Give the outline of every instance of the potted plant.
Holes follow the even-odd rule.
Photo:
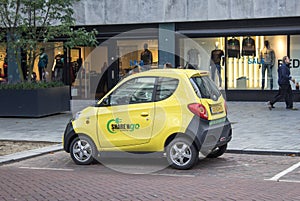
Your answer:
[[[14,1],[0,0],[0,4],[2,11],[0,17],[0,40],[5,42],[8,59],[8,76],[5,83],[0,83],[0,98],[1,102],[0,111],[0,116],[32,116],[37,117],[65,111],[70,109],[70,86],[65,86],[60,83],[52,82],[36,81],[31,79],[34,74],[34,67],[37,59],[40,55],[41,48],[45,51],[53,51],[56,47],[64,50],[78,46],[95,46],[97,42],[96,38],[97,30],[88,31],[83,28],[75,27],[76,23],[73,17],[73,9],[72,5],[80,0],[68,0],[60,1],[38,0],[32,1],[24,0]],[[53,45],[54,41],[60,41],[59,46]],[[24,65],[26,69],[24,72]]]

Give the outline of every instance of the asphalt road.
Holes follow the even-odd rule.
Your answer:
[[[116,159],[87,166],[81,166],[75,165],[68,154],[61,151],[33,158],[18,162],[0,166],[0,200],[300,200],[300,178],[299,157],[237,154],[226,153],[222,157],[215,159],[202,159],[193,169],[182,171],[166,167],[165,158],[123,159]]]

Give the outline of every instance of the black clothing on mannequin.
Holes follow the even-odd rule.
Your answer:
[[[227,42],[227,54],[230,59],[230,57],[235,58],[240,58],[240,44],[239,40],[233,37],[234,38],[229,39]]]
[[[217,49],[216,49],[212,51],[211,54],[211,60],[212,60],[214,64],[217,64],[221,65],[221,60],[224,55],[224,54],[223,50]],[[222,63],[223,65],[224,63],[224,59]]]
[[[217,49],[217,46],[216,49],[211,52],[211,76],[213,81],[215,81],[216,71],[217,69],[217,72],[219,80],[219,84],[220,88],[222,86],[221,69],[221,61],[223,56],[224,58],[224,54],[223,50]],[[224,64],[224,60],[223,58],[222,64]]]
[[[144,64],[144,65],[148,65],[152,64],[153,60],[152,56],[152,52],[150,50],[146,49],[141,53],[141,60],[143,60]]]
[[[55,56],[55,60],[54,73],[55,77],[54,75],[56,81],[62,81],[63,79],[63,68],[64,64],[63,59],[63,55],[58,54],[58,55]]]
[[[249,37],[247,37],[243,39],[242,48],[242,56],[256,56],[255,47],[255,42],[253,38],[252,40],[252,38],[248,36]]]
[[[152,52],[148,49],[148,45],[146,42],[144,45],[144,50],[141,54],[140,58],[142,63],[144,64],[142,66],[141,64],[142,70],[143,71],[151,69],[151,64],[153,63],[153,59]]]
[[[140,57],[143,62],[144,65],[151,65],[153,63],[153,59],[152,52],[148,49],[148,45],[146,42],[144,45],[144,51],[142,52]]]

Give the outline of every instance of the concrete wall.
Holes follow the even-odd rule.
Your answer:
[[[298,0],[82,0],[74,5],[75,11],[75,16],[78,25],[101,25],[108,24],[141,23],[151,23],[172,22],[193,21],[222,20],[238,19],[259,18],[287,17],[294,16],[300,16],[300,5]]]

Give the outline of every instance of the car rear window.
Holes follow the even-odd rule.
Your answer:
[[[200,98],[204,98],[216,100],[221,96],[221,94],[217,87],[211,79],[207,76],[201,76],[197,77],[194,77],[190,78],[190,80],[195,91],[195,92]]]

